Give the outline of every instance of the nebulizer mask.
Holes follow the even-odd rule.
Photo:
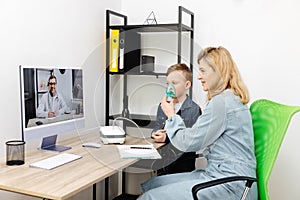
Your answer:
[[[167,85],[166,92],[167,102],[169,102],[174,98],[176,97],[176,91],[175,87],[172,83],[168,83]]]

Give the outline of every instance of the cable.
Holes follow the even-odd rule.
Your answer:
[[[116,120],[121,119],[126,120],[133,123],[138,129],[141,135],[145,141],[149,144],[153,145],[153,144],[149,142],[146,138],[144,134],[138,125],[132,120],[128,118],[122,117],[118,117],[113,120],[113,125],[112,123],[113,128],[114,128],[116,121]]]

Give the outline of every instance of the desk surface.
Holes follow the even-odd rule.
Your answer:
[[[114,145],[102,145],[102,147],[98,149],[94,148],[85,148],[81,146],[83,142],[100,142],[99,132],[95,130],[81,136],[60,142],[59,144],[71,146],[73,148],[64,152],[82,155],[81,159],[72,162],[51,170],[47,170],[29,167],[29,164],[58,154],[56,152],[37,150],[26,151],[25,164],[20,166],[7,166],[4,157],[0,162],[0,189],[23,194],[50,199],[66,199],[102,180],[116,173],[117,171],[127,167],[138,160],[136,159],[121,159],[119,155],[117,147]],[[143,139],[130,137],[127,136],[125,144],[148,144]]]
[[[53,118],[35,118],[29,119],[27,126],[28,128],[31,127],[39,126],[35,123],[38,121],[44,122],[42,123],[44,124],[49,124],[62,121],[74,119],[80,118],[85,116],[81,113],[82,114],[76,114],[75,110],[73,110],[68,114],[63,114]]]

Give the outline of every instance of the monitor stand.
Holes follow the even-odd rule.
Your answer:
[[[71,147],[67,146],[56,145],[57,135],[56,133],[56,135],[52,135],[50,136],[44,137],[42,141],[41,148],[43,150],[55,151],[60,152],[70,149],[71,149]]]

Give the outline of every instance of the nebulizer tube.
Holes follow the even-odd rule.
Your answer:
[[[151,143],[146,139],[144,134],[138,125],[132,120],[128,118],[122,117],[116,117],[113,121],[113,125],[112,123],[113,128],[114,128],[116,121],[116,120],[121,119],[126,120],[133,123],[138,129],[141,135],[146,142],[152,145],[152,143]]]

